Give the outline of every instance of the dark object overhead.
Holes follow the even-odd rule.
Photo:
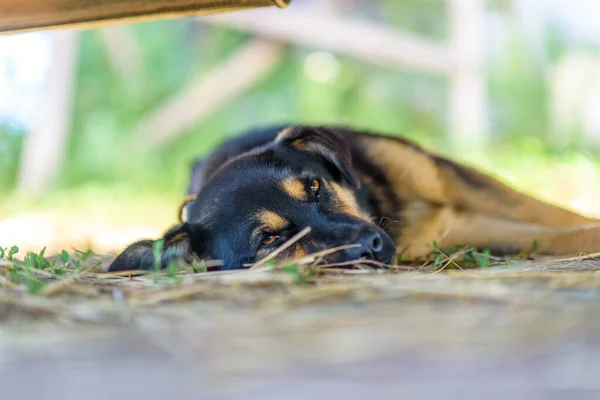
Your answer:
[[[89,27],[102,23],[124,21],[134,21],[195,15],[268,6],[286,7],[292,0],[2,0],[0,4],[0,33],[10,33],[64,27]]]

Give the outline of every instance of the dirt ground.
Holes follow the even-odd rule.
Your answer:
[[[517,399],[600,398],[600,270],[600,262],[592,257],[586,259],[525,261],[481,270],[440,272],[422,271],[352,271],[327,273],[299,281],[292,273],[267,271],[245,271],[190,274],[174,279],[166,277],[115,277],[84,275],[58,284],[44,295],[32,295],[18,289],[0,288],[0,381],[4,398],[11,399],[166,399],[218,398],[229,399],[379,398],[463,399],[468,398]]]

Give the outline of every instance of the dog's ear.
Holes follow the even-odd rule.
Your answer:
[[[199,256],[193,251],[192,244],[192,232],[190,224],[182,223],[169,230],[162,238],[162,246],[159,250],[154,248],[161,245],[160,241],[145,240],[134,243],[127,247],[112,263],[109,268],[109,272],[140,270],[151,270],[157,267],[156,262],[155,253],[160,252],[160,268],[166,268],[172,261],[181,261],[187,263],[191,263],[196,260],[199,260]]]
[[[188,195],[198,194],[203,186],[205,181],[204,172],[207,163],[205,159],[201,159],[194,162],[191,167],[190,180],[188,187]]]
[[[334,167],[339,174],[340,179],[344,180],[352,187],[358,187],[359,181],[352,167],[352,161],[350,149],[347,142],[341,135],[330,129],[313,127],[296,126],[284,129],[276,138],[276,143],[302,151],[323,157],[327,163]]]

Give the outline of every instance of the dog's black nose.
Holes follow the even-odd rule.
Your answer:
[[[370,228],[362,230],[353,244],[358,244],[361,246],[352,248],[346,250],[346,255],[349,260],[365,259],[374,260],[379,260],[384,247],[383,239],[380,233]]]

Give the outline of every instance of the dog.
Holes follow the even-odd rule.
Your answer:
[[[193,165],[189,190],[193,200],[185,205],[186,219],[169,230],[160,241],[144,240],[130,245],[111,264],[109,271],[144,270],[167,266],[174,261],[190,263],[206,260],[222,260],[218,269],[236,269],[251,265],[267,257],[277,260],[297,259],[329,249],[340,248],[320,257],[322,262],[341,265],[357,261],[379,265],[393,264],[401,257],[403,261],[425,259],[434,249],[466,245],[504,255],[529,249],[535,242],[537,254],[563,255],[600,251],[600,225],[598,221],[541,201],[511,188],[493,177],[430,152],[404,139],[340,127],[282,126],[252,131],[248,134],[225,142],[209,156]],[[308,226],[311,231],[292,243],[287,242]]]

